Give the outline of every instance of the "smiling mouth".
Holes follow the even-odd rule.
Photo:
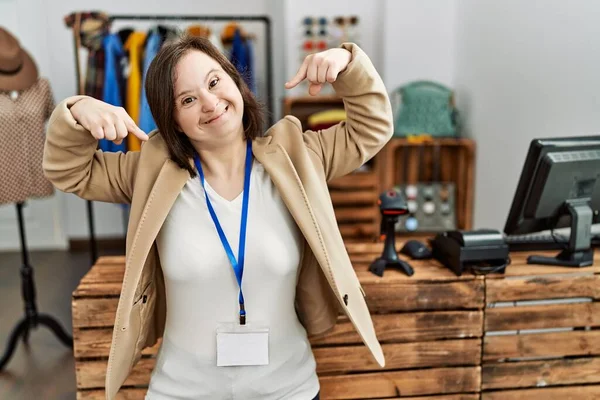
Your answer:
[[[229,107],[229,106],[230,105],[226,106],[223,112],[219,115],[218,116],[211,119],[205,122],[204,124],[209,124],[214,122],[218,120],[228,111]]]

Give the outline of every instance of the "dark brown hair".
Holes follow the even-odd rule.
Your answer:
[[[184,35],[177,39],[165,43],[161,48],[149,66],[145,83],[146,95],[150,109],[157,127],[165,141],[169,151],[171,159],[182,168],[189,170],[192,176],[196,176],[196,170],[189,161],[195,151],[188,137],[177,129],[174,114],[175,101],[174,88],[176,67],[181,58],[190,51],[200,51],[208,55],[220,64],[223,69],[233,80],[241,93],[244,107],[243,124],[245,135],[248,140],[264,135],[263,128],[264,115],[263,107],[257,100],[246,84],[239,72],[220,50],[215,47],[208,39],[188,35]]]

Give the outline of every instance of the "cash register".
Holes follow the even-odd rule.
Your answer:
[[[564,266],[577,268],[591,266],[593,262],[593,245],[600,245],[600,136],[535,139],[531,142],[505,225],[503,233],[496,230],[451,231],[438,234],[431,242],[434,257],[459,275],[466,270],[493,272],[503,272],[510,261],[508,250],[519,250],[516,244],[526,244],[530,250],[553,248],[562,250],[554,257],[532,255],[527,258],[527,264]]]

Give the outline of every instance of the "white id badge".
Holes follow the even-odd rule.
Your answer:
[[[269,329],[261,326],[245,325],[233,324],[223,324],[218,327],[216,332],[217,354],[217,366],[248,366],[269,365]]]

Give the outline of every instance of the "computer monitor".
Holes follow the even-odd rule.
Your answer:
[[[529,256],[528,264],[559,265],[577,267],[591,266],[593,262],[593,250],[591,246],[591,225],[600,222],[600,136],[536,139],[531,142],[509,213],[504,230],[507,235],[532,233],[571,226],[568,246],[555,257]]]

